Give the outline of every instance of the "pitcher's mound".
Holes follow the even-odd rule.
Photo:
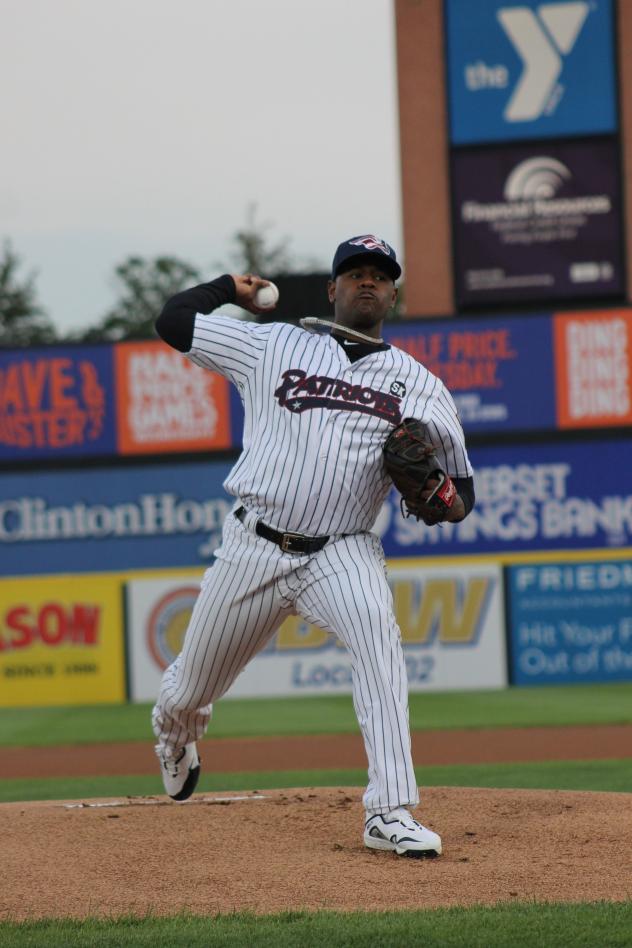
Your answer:
[[[163,796],[0,805],[3,872],[0,917],[18,920],[39,917],[174,914],[183,909],[199,914],[231,913],[247,910],[263,914],[288,910],[396,910],[528,899],[556,901],[626,900],[632,898],[629,868],[632,849],[632,794],[447,788],[426,789],[416,815],[443,838],[444,855],[434,860],[409,859],[366,849],[362,843],[363,813],[359,788],[309,788],[292,790],[196,795],[185,804],[174,804]]]

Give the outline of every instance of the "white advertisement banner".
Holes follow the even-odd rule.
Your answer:
[[[501,688],[507,685],[504,610],[501,567],[494,564],[464,565],[456,561],[435,567],[426,567],[422,561],[399,565],[396,560],[389,563],[389,582],[393,593],[395,613],[401,630],[410,691]],[[228,692],[227,697],[261,697],[351,693],[351,662],[343,645],[329,634],[297,617],[287,619],[264,650],[249,663]],[[179,652],[201,577],[198,572],[172,579],[132,580],[127,586],[127,622],[129,642],[131,700],[140,702],[155,700],[163,670]]]

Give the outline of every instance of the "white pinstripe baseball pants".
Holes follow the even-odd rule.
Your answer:
[[[211,716],[212,704],[224,694],[247,663],[263,647],[288,615],[295,614],[339,637],[351,655],[353,699],[367,754],[369,782],[363,800],[366,810],[383,813],[400,805],[415,805],[419,800],[411,753],[408,714],[408,688],[400,634],[394,615],[381,544],[376,535],[364,533],[331,540],[322,550],[311,556],[286,555],[272,542],[257,536],[252,529],[253,514],[249,514],[245,526],[231,514],[224,525],[223,541],[215,563],[205,574],[179,657],[166,669],[151,721],[160,745],[174,749],[203,737]]]

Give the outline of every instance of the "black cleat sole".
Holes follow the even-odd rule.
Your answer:
[[[439,854],[434,850],[417,851],[409,850],[402,854],[406,857],[416,859],[434,859],[439,857]]]

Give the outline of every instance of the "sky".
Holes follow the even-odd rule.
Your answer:
[[[9,240],[22,262],[20,277],[35,270],[38,299],[61,333],[97,323],[118,297],[114,268],[129,256],[174,255],[199,267],[208,280],[229,268],[232,236],[245,224],[252,203],[272,242],[287,238],[294,257],[329,267],[337,243],[350,236],[372,231],[400,250],[402,241],[394,17],[391,0],[0,0],[0,84],[5,93],[0,184],[0,240]]]

